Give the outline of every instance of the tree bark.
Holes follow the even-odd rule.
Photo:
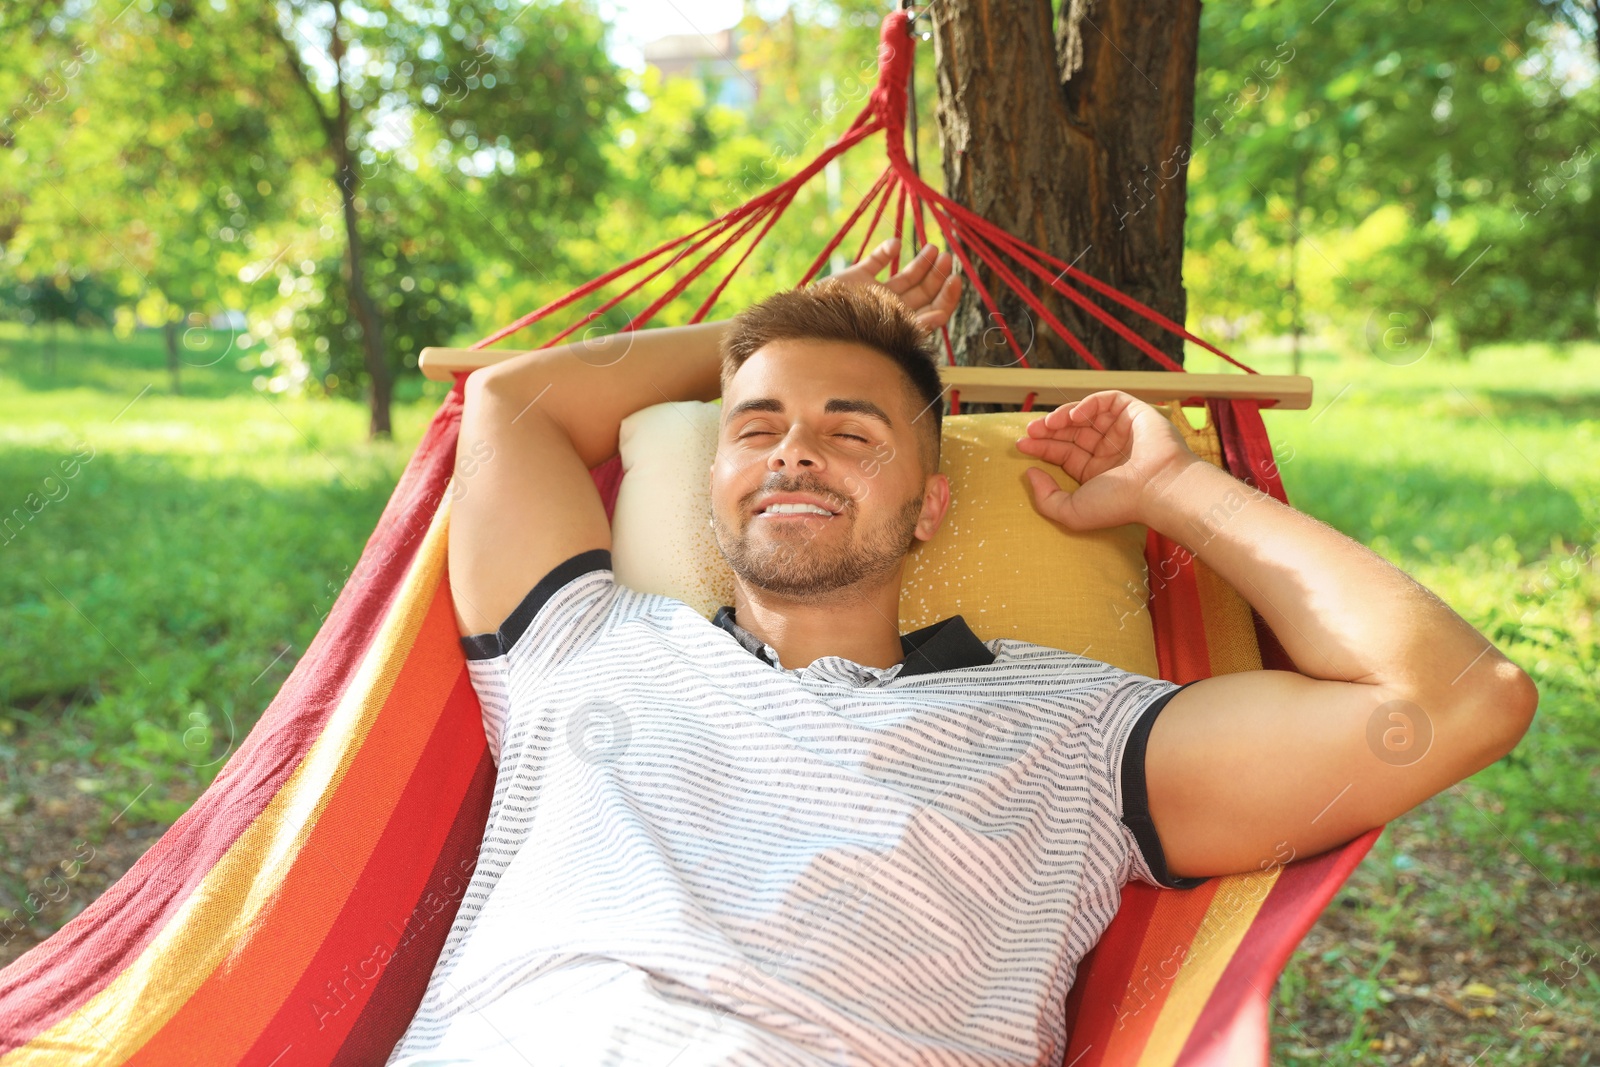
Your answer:
[[[358,176],[352,164],[349,145],[350,125],[349,102],[342,74],[344,44],[340,34],[342,16],[340,0],[333,0],[334,23],[330,31],[330,49],[335,69],[336,112],[334,117],[332,145],[346,236],[346,281],[352,313],[361,327],[364,363],[369,379],[369,436],[374,437],[392,437],[391,417],[392,383],[382,337],[382,320],[366,286],[359,233],[357,200]]]
[[[947,0],[930,6],[938,78],[937,116],[942,138],[947,195],[1026,241],[1129,294],[1181,324],[1186,316],[1182,261],[1187,175],[1193,119],[1200,0],[1063,0],[1058,24],[1052,28],[1051,0]],[[979,266],[978,275],[1032,365],[1080,368],[1087,365],[988,268]],[[1008,365],[1017,361],[994,317],[968,284],[950,328],[959,363]],[[1065,299],[1052,293],[1042,302],[1107,368],[1160,369],[1157,363]],[[1099,297],[1090,297],[1167,355],[1182,360],[1182,340]],[[1046,282],[1005,261],[1038,294],[1047,293]]]

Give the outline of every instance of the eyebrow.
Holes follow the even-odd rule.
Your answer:
[[[880,406],[866,399],[836,398],[828,399],[824,407],[824,413],[854,413],[879,420],[887,427],[893,428],[893,422]],[[727,419],[731,421],[748,412],[757,411],[781,413],[785,410],[782,401],[776,398],[766,397],[742,401],[727,412]]]

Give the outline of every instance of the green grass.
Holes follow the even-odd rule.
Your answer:
[[[183,368],[183,397],[172,397],[159,336],[63,338],[54,374],[46,374],[38,343],[0,334],[0,524],[0,604],[0,756],[93,765],[79,786],[103,794],[113,811],[139,798],[128,818],[170,821],[187,808],[255,721],[312,637],[357,558],[437,400],[419,400],[395,408],[395,442],[367,442],[365,410],[353,403],[288,399],[263,393],[227,358],[209,368]]]
[[[168,822],[186,808],[222,766],[307,646],[364,544],[442,389],[397,405],[395,442],[368,443],[365,411],[356,403],[290,400],[258,392],[230,354],[208,368],[184,368],[184,396],[172,397],[158,336],[63,335],[52,370],[37,340],[0,328],[0,522],[33,493],[58,495],[0,543],[0,766],[70,767],[74,785],[136,821]],[[1600,947],[1594,921],[1539,918],[1554,888],[1600,899],[1600,852],[1591,826],[1600,777],[1596,609],[1600,602],[1600,346],[1482,350],[1467,364],[1430,357],[1399,367],[1357,354],[1313,347],[1305,364],[1318,389],[1311,411],[1266,413],[1291,502],[1381,552],[1430,587],[1533,674],[1543,694],[1536,723],[1516,753],[1394,823],[1331,911],[1355,935],[1303,951],[1291,963],[1275,999],[1274,1039],[1280,1063],[1408,1063],[1373,1048],[1392,1011],[1403,963],[1426,935],[1525,992],[1580,942]],[[1510,1026],[1487,1019],[1481,1063],[1549,1062],[1538,1023]],[[1600,997],[1599,962],[1562,987],[1563,1004],[1591,1019]],[[1241,354],[1261,371],[1287,371],[1287,354],[1265,349]],[[46,483],[80,447],[94,450],[72,478]],[[1512,939],[1525,953],[1519,968],[1495,963]],[[0,817],[27,802],[0,787]],[[1460,870],[1440,869],[1442,849],[1459,858]]]
[[[1317,385],[1310,411],[1265,413],[1290,502],[1376,550],[1425,584],[1533,675],[1542,695],[1535,723],[1515,753],[1393,823],[1334,907],[1349,910],[1368,947],[1331,946],[1320,960],[1297,956],[1280,986],[1274,1036],[1280,1062],[1306,1065],[1410,1062],[1371,1047],[1398,981],[1390,957],[1397,947],[1422,946],[1445,930],[1462,970],[1501,988],[1538,998],[1539,975],[1584,945],[1600,950],[1600,922],[1592,908],[1600,896],[1600,850],[1593,827],[1600,786],[1600,541],[1600,346],[1528,346],[1481,349],[1467,362],[1427,358],[1408,366],[1315,349],[1304,366]],[[1496,1015],[1479,1020],[1481,1044],[1467,1042],[1463,1062],[1484,1049],[1476,1063],[1585,1062],[1570,1046],[1546,1044],[1540,1025],[1508,1021],[1510,993]],[[1592,1027],[1600,1010],[1600,980],[1592,963],[1560,994],[1562,1011]],[[1589,908],[1552,924],[1543,920],[1532,902],[1571,892],[1583,893]],[[1343,1039],[1305,1042],[1301,1024],[1331,1011],[1349,1021]],[[1288,373],[1289,360],[1283,351],[1257,351],[1240,357],[1262,372]],[[1422,870],[1410,851],[1457,854],[1460,871]],[[1209,357],[1190,361],[1194,370],[1213,370]],[[1513,967],[1506,958],[1514,941],[1522,960]]]

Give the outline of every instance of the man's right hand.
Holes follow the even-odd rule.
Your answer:
[[[857,286],[880,285],[893,293],[911,310],[925,333],[934,331],[947,323],[959,300],[962,280],[954,272],[954,262],[950,252],[939,253],[936,245],[927,244],[897,273],[883,283],[876,278],[889,265],[901,243],[899,238],[889,238],[860,261],[833,277],[844,283]]]

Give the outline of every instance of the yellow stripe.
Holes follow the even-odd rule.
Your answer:
[[[349,687],[315,743],[263,811],[209,871],[169,923],[124,972],[72,1014],[0,1060],[0,1067],[75,1064],[109,1065],[124,1062],[149,1040],[200,986],[246,940],[272,900],[387,699],[405,659],[414,644],[429,603],[444,572],[449,497],[446,493],[393,604]]]
[[[1194,562],[1193,571],[1201,604],[1211,668],[1213,676],[1262,669],[1261,657],[1249,605],[1234,588],[1203,561],[1197,558]]]
[[[1174,1064],[1208,999],[1282,870],[1276,866],[1264,871],[1224,878],[1189,948],[1138,1063],[1140,1067],[1170,1067]]]

